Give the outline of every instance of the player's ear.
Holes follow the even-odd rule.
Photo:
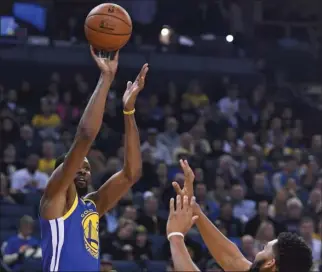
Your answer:
[[[262,269],[264,271],[276,271],[276,262],[274,258],[272,259],[271,259],[267,261],[263,264]]]

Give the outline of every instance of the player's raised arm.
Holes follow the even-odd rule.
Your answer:
[[[170,243],[170,247],[172,258],[174,265],[175,271],[200,271],[198,267],[194,264],[188,251],[185,245],[184,236],[195,222],[198,218],[198,216],[193,216],[193,212],[192,208],[196,200],[193,196],[189,203],[188,196],[181,197],[179,194],[176,199],[176,208],[173,197],[170,201],[170,209],[169,216],[167,224],[167,233],[168,239]]]
[[[83,163],[84,159],[88,152],[101,127],[105,105],[109,89],[114,78],[118,64],[118,51],[113,60],[98,58],[91,47],[91,53],[93,58],[101,71],[101,76],[83,114],[79,123],[74,141],[63,163],[55,170],[50,178],[41,201],[40,212],[42,217],[48,220],[60,217],[69,209],[76,196],[76,188],[72,185],[77,172]],[[67,197],[67,190],[68,192],[68,200]]]
[[[142,167],[142,163],[140,147],[140,141],[139,134],[134,115],[135,111],[135,104],[137,96],[144,87],[146,75],[148,71],[148,64],[144,64],[134,83],[128,81],[126,90],[123,97],[123,109],[125,128],[125,138],[124,165],[122,170],[113,176],[99,188],[99,190],[88,196],[95,201],[98,213],[101,216],[114,206],[124,194],[126,194],[129,189],[134,183],[138,181],[141,176]]]
[[[198,216],[198,220],[196,222],[199,231],[208,249],[212,256],[222,268],[226,271],[248,271],[251,265],[251,264],[242,254],[236,245],[223,235],[218,229],[207,217],[202,211],[199,206],[195,202],[194,207],[194,214]],[[184,172],[185,178],[184,188],[182,190],[178,184],[174,181],[173,186],[177,193],[177,194],[182,196],[185,195],[192,197],[194,193],[193,190],[194,174],[187,161],[182,161],[181,159],[180,163],[182,168]]]

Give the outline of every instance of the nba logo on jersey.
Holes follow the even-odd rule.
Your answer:
[[[94,258],[98,258],[99,252],[99,239],[98,235],[99,231],[99,218],[97,212],[91,209],[84,211],[81,216],[83,218],[82,221],[82,225],[84,232],[84,239],[85,247],[88,251]]]

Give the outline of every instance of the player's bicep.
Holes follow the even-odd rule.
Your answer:
[[[102,185],[97,191],[92,193],[87,196],[94,201],[96,205],[97,211],[100,217],[115,206],[120,199],[126,194],[133,184],[127,178],[123,171],[120,171],[115,174]]]

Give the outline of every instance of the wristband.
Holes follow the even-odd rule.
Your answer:
[[[183,238],[184,238],[184,235],[180,232],[172,232],[168,235],[167,239],[169,240],[171,237],[175,236],[179,236]]]
[[[130,111],[127,111],[123,110],[123,114],[126,115],[131,115],[135,113],[135,109],[134,109]]]

